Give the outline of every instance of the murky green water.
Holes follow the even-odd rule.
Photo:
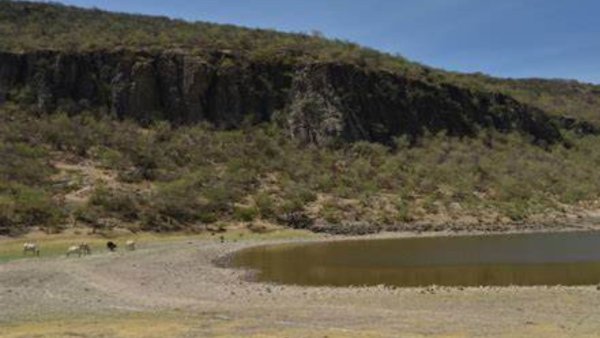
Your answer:
[[[600,232],[584,233],[527,234],[430,238],[361,240],[257,247],[242,251],[232,258],[233,266],[257,270],[257,280],[287,284],[344,286],[355,285],[375,285],[416,286],[439,285],[451,286],[562,285],[590,285],[600,283]]]

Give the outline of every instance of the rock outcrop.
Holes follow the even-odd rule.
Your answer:
[[[445,132],[450,135],[463,136],[473,135],[482,128],[491,128],[501,131],[519,131],[531,136],[533,140],[553,143],[562,139],[558,124],[542,111],[520,103],[506,95],[463,88],[449,83],[434,84],[384,71],[372,71],[351,64],[331,63],[300,64],[281,61],[259,62],[221,51],[196,55],[178,51],[157,53],[124,51],[69,53],[48,51],[29,53],[0,53],[0,103],[10,101],[31,106],[40,111],[49,113],[59,110],[75,113],[85,110],[100,110],[120,118],[130,118],[145,123],[159,118],[180,124],[207,121],[221,128],[235,128],[247,122],[258,123],[278,118],[288,125],[291,135],[307,142],[320,144],[339,139],[348,141],[365,140],[388,143],[396,136],[405,135],[415,138],[427,132]]]

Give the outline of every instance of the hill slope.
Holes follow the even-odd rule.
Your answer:
[[[383,230],[449,228],[484,229],[566,222],[572,215],[593,216],[600,189],[598,135],[595,120],[598,87],[571,82],[528,80],[502,80],[481,76],[444,72],[351,44],[312,36],[79,9],[67,6],[0,1],[0,159],[0,192],[0,234],[17,234],[38,225],[50,231],[82,223],[100,231],[118,226],[159,231],[202,229],[244,225],[261,232],[274,223],[339,233],[362,233]]]
[[[381,53],[346,42],[329,40],[304,34],[286,34],[268,30],[248,29],[239,27],[198,22],[192,23],[164,18],[110,13],[97,10],[85,10],[66,6],[4,1],[0,2],[0,47],[4,52],[17,53],[52,50],[71,54],[75,52],[107,51],[111,52],[122,49],[160,53],[167,51],[205,56],[219,50],[236,59],[242,56],[254,62],[296,64],[341,62],[370,70],[385,71],[434,84],[440,82],[466,85],[477,90],[497,91],[514,97],[526,104],[534,106],[554,115],[567,115],[574,118],[596,122],[600,121],[600,87],[571,81],[531,80],[502,80],[479,75],[462,75],[429,68],[409,61],[401,57]]]
[[[522,102],[536,107],[556,116],[565,116],[591,122],[597,125],[600,123],[600,85],[586,84],[571,80],[525,79],[500,79],[478,74],[451,74],[457,81],[466,85],[502,92]]]

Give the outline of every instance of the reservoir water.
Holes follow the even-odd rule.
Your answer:
[[[266,246],[250,248],[235,254],[232,259],[232,266],[254,270],[258,281],[311,286],[336,286],[385,285],[405,287],[434,285],[451,286],[566,285],[590,285],[600,283],[600,232],[579,232],[575,233],[526,234],[382,239],[354,240]]]

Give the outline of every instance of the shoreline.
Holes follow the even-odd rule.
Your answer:
[[[70,332],[93,335],[104,330],[103,325],[114,325],[116,312],[124,323],[107,336],[137,336],[126,332],[138,319],[124,320],[132,316],[141,316],[151,321],[169,318],[167,324],[179,328],[172,336],[230,336],[249,335],[302,337],[320,335],[360,337],[394,336],[400,332],[415,336],[458,335],[474,335],[525,336],[545,332],[551,335],[574,336],[600,332],[600,314],[596,311],[600,304],[596,286],[470,287],[424,287],[406,288],[377,286],[334,287],[286,285],[248,281],[246,270],[220,267],[214,264],[215,260],[251,247],[289,243],[305,243],[340,240],[430,237],[441,234],[388,233],[366,236],[319,236],[296,233],[298,237],[277,238],[277,234],[237,237],[233,233],[231,240],[221,244],[216,237],[195,238],[179,237],[158,242],[140,242],[140,249],[134,252],[100,253],[80,259],[59,257],[42,260],[16,260],[0,265],[0,322],[10,328],[7,334],[22,332],[32,325],[43,325],[45,332],[60,336]],[[63,326],[49,326],[59,318]],[[473,235],[449,233],[445,236]],[[79,328],[79,321],[89,323]]]
[[[296,284],[278,283],[258,280],[253,276],[256,272],[251,269],[233,266],[232,259],[246,250],[250,250],[262,247],[295,246],[300,246],[320,243],[395,239],[436,238],[469,237],[487,237],[498,236],[559,234],[564,233],[591,233],[600,232],[600,229],[563,229],[551,231],[538,231],[534,230],[528,231],[486,232],[434,232],[424,233],[400,232],[384,232],[376,234],[349,236],[330,235],[325,237],[312,238],[299,240],[297,239],[291,239],[276,241],[267,241],[267,243],[250,243],[227,253],[214,259],[211,263],[220,268],[240,270],[246,274],[241,278],[249,282],[267,285],[285,286],[287,285],[310,288],[317,287],[348,288],[360,288],[381,287],[393,289],[401,289],[426,290],[438,289],[443,290],[486,289],[521,288],[579,288],[600,287],[600,284],[572,285],[506,285],[502,286],[496,285],[462,286],[429,285],[417,286],[398,286],[381,284],[379,285],[357,285],[335,286],[324,285],[320,286]]]

